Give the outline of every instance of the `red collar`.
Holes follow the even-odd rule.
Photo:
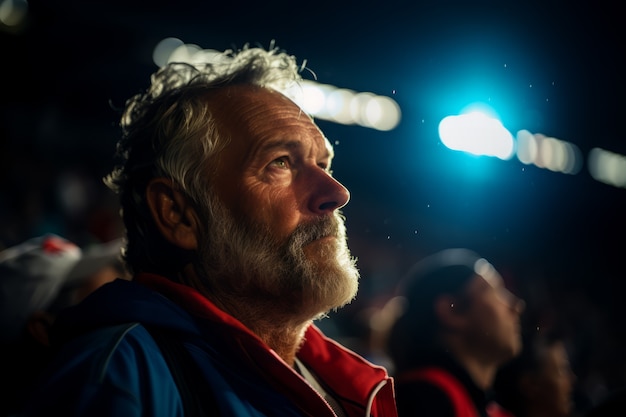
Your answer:
[[[298,401],[302,401],[304,396],[310,399],[306,402],[309,406],[320,401],[317,395],[293,368],[286,363],[257,336],[238,320],[218,307],[193,288],[174,282],[164,277],[153,274],[141,273],[134,280],[147,286],[164,295],[194,316],[214,323],[220,332],[228,333],[228,337],[220,339],[227,341],[232,348],[245,351],[243,357],[247,358],[266,375],[271,382]],[[323,335],[316,326],[310,325],[305,334],[305,339],[297,355],[300,360],[310,369],[340,398],[349,399],[348,403],[364,404],[377,385],[384,381],[389,382],[382,395],[384,406],[378,401],[379,412],[373,415],[396,415],[389,411],[382,413],[381,409],[388,410],[393,400],[393,382],[383,367],[375,365]],[[328,409],[324,408],[324,412],[320,409],[320,415],[325,415]]]

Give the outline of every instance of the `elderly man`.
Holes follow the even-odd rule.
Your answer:
[[[45,381],[34,395],[26,415],[168,416],[197,415],[252,416],[396,416],[392,381],[387,372],[325,337],[311,322],[353,300],[357,291],[359,274],[347,247],[344,224],[339,209],[349,201],[349,191],[331,176],[332,146],[310,117],[284,93],[301,80],[295,58],[275,49],[244,48],[237,52],[227,51],[211,63],[201,65],[169,64],[153,75],[150,89],[128,101],[122,120],[123,136],[117,147],[121,162],[106,181],[119,194],[128,240],[123,256],[135,278],[104,286],[84,302],[58,318],[54,335],[62,348]]]

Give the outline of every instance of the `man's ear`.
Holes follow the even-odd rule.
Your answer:
[[[165,178],[155,178],[150,181],[146,190],[146,196],[147,202],[156,226],[164,237],[170,242],[178,247],[187,250],[192,250],[197,249],[198,243],[198,230],[200,222],[196,212],[193,206],[187,197],[175,187],[173,181]]]
[[[459,305],[457,301],[457,298],[450,295],[440,295],[435,301],[434,306],[436,315],[439,320],[445,327],[453,330],[461,328],[464,326],[467,320],[464,311],[463,306]]]

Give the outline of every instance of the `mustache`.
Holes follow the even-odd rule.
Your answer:
[[[334,237],[338,238],[342,235],[340,234],[341,226],[341,220],[335,216],[327,216],[298,225],[291,235],[290,240],[291,243],[297,243],[300,245],[304,246],[316,240],[326,237]]]

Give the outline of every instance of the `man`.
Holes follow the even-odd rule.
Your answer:
[[[348,202],[349,192],[331,176],[330,166],[333,155],[331,145],[309,116],[282,92],[292,88],[301,79],[295,58],[275,49],[245,48],[237,52],[228,51],[205,65],[169,64],[153,75],[150,90],[129,100],[122,118],[123,137],[117,147],[122,163],[106,180],[119,193],[127,237],[124,259],[134,275],[132,282],[113,282],[96,291],[87,301],[57,319],[56,342],[65,344],[49,377],[34,396],[26,415],[170,416],[195,415],[250,416],[396,416],[392,381],[384,368],[373,365],[325,337],[311,322],[351,301],[356,294],[359,275],[346,244],[345,228],[339,209]]]
[[[448,249],[430,256],[415,265],[400,284],[400,294],[405,304],[404,310],[392,326],[388,341],[388,351],[395,367],[396,395],[399,416],[475,417],[488,415],[488,410],[493,411],[487,393],[490,389],[498,367],[519,353],[521,348],[520,317],[524,303],[507,290],[500,275],[490,263],[473,252],[465,249]]]

